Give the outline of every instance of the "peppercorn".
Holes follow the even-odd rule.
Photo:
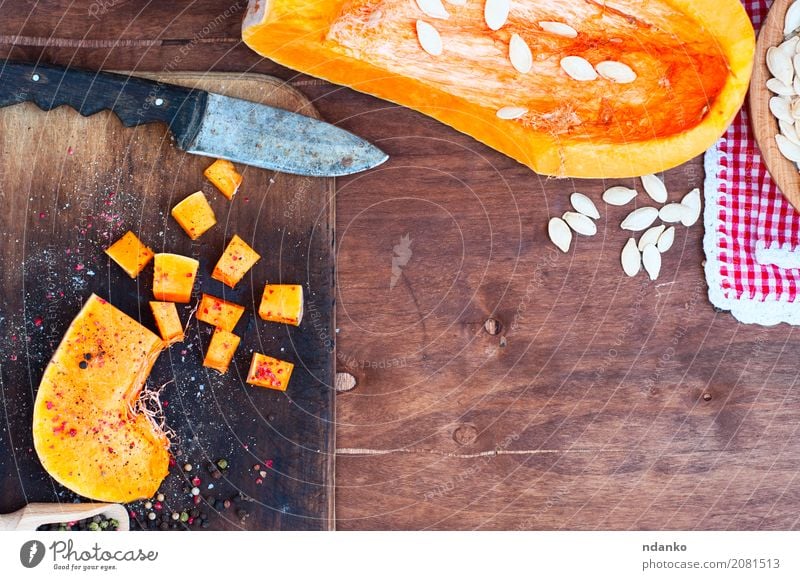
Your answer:
[[[79,366],[80,369],[84,369],[88,368],[88,365],[86,361],[80,361]]]
[[[109,522],[108,520],[104,520],[100,522],[100,527],[103,529],[107,529],[109,526]]]
[[[198,496],[200,493],[200,489],[197,487],[193,487],[191,490],[191,494],[194,496]]]
[[[216,480],[221,479],[223,474],[222,474],[220,470],[216,469],[214,469],[211,473],[212,478]]]
[[[226,509],[230,508],[231,504],[231,502],[229,499],[225,499],[223,503],[223,507]]]
[[[156,519],[156,515],[155,512],[149,512],[147,515],[148,519],[151,520],[151,521]]]
[[[159,493],[158,495],[157,493],[156,499],[157,501],[162,502],[165,500],[165,497],[163,493]]]
[[[177,512],[173,512],[171,515],[171,519],[176,521],[180,518],[180,514]]]
[[[223,458],[222,458],[217,461],[217,466],[222,470],[227,469],[229,464],[227,460]]]
[[[190,463],[186,463],[183,468],[185,472],[191,472],[193,468],[193,467]]]
[[[93,521],[88,525],[88,529],[92,531],[98,531],[100,528],[98,523]]]
[[[114,529],[117,529],[119,526],[119,521],[115,519],[111,519],[109,522],[110,527]]]
[[[149,501],[146,501],[144,505],[145,509],[151,509],[153,504]]]
[[[188,513],[184,511],[180,515],[180,521],[184,523],[188,521],[189,517]]]
[[[200,510],[196,508],[192,508],[189,513],[191,517],[196,518],[198,518],[200,514]]]
[[[98,523],[98,524],[102,521],[102,517],[98,515],[94,515],[96,516],[93,516],[92,521],[94,523]]]

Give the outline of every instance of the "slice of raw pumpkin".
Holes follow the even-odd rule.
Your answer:
[[[251,0],[243,25],[243,39],[254,51],[283,65],[419,110],[489,145],[544,174],[580,177],[628,177],[658,172],[684,162],[706,150],[722,134],[742,104],[751,74],[755,42],[753,28],[739,0],[490,0],[472,0],[463,4],[404,0]]]
[[[153,496],[168,471],[168,438],[146,415],[136,411],[136,402],[153,365],[165,344],[158,336],[98,296],[92,294],[71,324],[45,370],[36,398],[33,415],[33,434],[35,449],[43,466],[54,479],[80,495],[99,501],[126,502]]]

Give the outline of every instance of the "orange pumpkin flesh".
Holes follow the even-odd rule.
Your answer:
[[[245,310],[243,306],[203,293],[196,315],[197,319],[227,331],[232,332]]]
[[[33,415],[33,433],[35,449],[43,466],[54,479],[82,496],[105,502],[127,502],[153,496],[168,471],[168,439],[145,415],[133,412],[133,407],[164,344],[158,336],[96,295],[91,295],[70,326],[45,370],[36,398]]]
[[[657,172],[684,162],[706,150],[722,134],[743,102],[752,67],[755,40],[752,26],[739,0],[618,0],[614,2],[542,0],[514,1],[507,23],[496,32],[489,29],[483,17],[484,2],[469,2],[463,6],[445,5],[450,17],[445,20],[426,17],[412,0],[254,0],[243,25],[243,40],[255,51],[286,66],[414,108],[472,136],[544,174],[579,177],[625,177]],[[639,77],[631,84],[619,84],[602,78],[589,82],[574,81],[561,69],[560,60],[567,56],[581,56],[593,64],[615,59],[632,67]],[[533,52],[533,70],[519,74],[509,63],[508,46],[512,33],[521,35]],[[419,18],[438,28],[445,49],[439,57],[423,52],[414,27]],[[579,32],[575,39],[544,32],[539,21],[566,22]],[[508,105],[527,108],[525,116],[511,120],[498,119],[496,111]]]
[[[184,330],[177,309],[176,304],[172,302],[166,302],[150,301],[149,303],[157,326],[160,334],[166,345],[170,345],[184,340]]]
[[[294,364],[274,358],[260,353],[254,353],[251,362],[246,382],[252,385],[282,391],[286,391],[293,371]]]
[[[213,334],[204,359],[203,366],[214,369],[223,374],[227,373],[230,363],[240,343],[240,337],[228,331],[218,327]]]
[[[204,175],[228,200],[232,200],[241,185],[243,178],[236,170],[232,162],[226,160],[218,159],[204,171]]]
[[[212,273],[212,277],[232,288],[236,285],[255,264],[260,259],[260,255],[243,240],[238,235],[234,235],[217,263]]]

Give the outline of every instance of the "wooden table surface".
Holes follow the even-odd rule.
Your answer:
[[[788,529],[800,528],[800,447],[795,433],[800,425],[797,342],[790,327],[744,326],[710,307],[702,271],[702,225],[680,229],[657,282],[623,277],[618,256],[626,238],[618,228],[624,208],[603,209],[597,237],[579,239],[569,255],[560,254],[547,242],[546,220],[568,208],[568,194],[577,189],[597,198],[608,182],[546,179],[464,136],[412,111],[286,70],[251,53],[238,38],[244,2],[213,0],[175,3],[126,0],[56,0],[0,4],[0,49],[3,55],[86,67],[148,71],[180,70],[262,72],[286,79],[312,99],[324,117],[384,147],[392,159],[379,170],[337,181],[338,295],[338,368],[356,376],[359,385],[337,400],[336,527],[342,529]],[[701,158],[666,173],[669,190],[677,197],[703,182]],[[501,322],[501,332],[493,336],[483,330],[490,316]]]

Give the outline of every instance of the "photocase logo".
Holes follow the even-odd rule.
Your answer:
[[[409,234],[402,236],[399,243],[393,247],[393,255],[391,265],[391,269],[390,290],[394,288],[398,282],[402,274],[402,268],[407,265],[411,258],[413,253],[411,249],[412,241]]]
[[[44,557],[46,550],[44,544],[37,540],[30,540],[23,544],[20,550],[20,560],[23,566],[27,568],[33,568],[40,564]]]

